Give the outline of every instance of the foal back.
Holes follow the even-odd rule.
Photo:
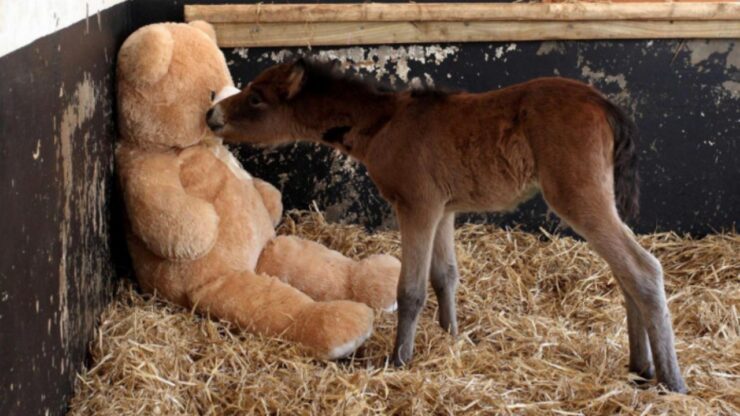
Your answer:
[[[396,115],[387,128],[387,133],[377,135],[364,161],[383,195],[392,201],[428,199],[443,200],[447,211],[509,211],[536,193],[544,182],[551,182],[547,176],[555,173],[576,186],[591,187],[599,182],[611,189],[615,159],[630,164],[632,156],[614,155],[615,144],[622,139],[629,142],[630,136],[616,136],[612,132],[630,130],[632,125],[620,110],[589,86],[575,81],[559,78],[543,78],[488,93],[406,93],[400,96]],[[632,211],[637,208],[625,203],[624,211]],[[634,203],[637,199],[625,197],[624,202]],[[636,193],[636,187],[631,187],[626,193]]]

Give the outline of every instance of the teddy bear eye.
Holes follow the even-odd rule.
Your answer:
[[[257,106],[262,103],[262,99],[261,98],[258,94],[254,93],[251,93],[248,98],[248,101],[251,106]]]

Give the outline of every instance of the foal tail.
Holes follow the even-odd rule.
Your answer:
[[[637,151],[636,144],[638,137],[637,127],[633,120],[621,109],[613,103],[605,99],[604,103],[608,120],[613,132],[614,147],[613,162],[614,170],[613,175],[616,203],[618,211],[623,220],[636,219],[639,212],[639,178],[637,166]]]

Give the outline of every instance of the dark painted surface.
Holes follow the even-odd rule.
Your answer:
[[[100,312],[109,301],[114,288],[113,251],[119,236],[111,228],[111,198],[114,137],[114,59],[118,47],[131,28],[129,4],[123,3],[0,58],[0,254],[0,415],[64,414],[72,391],[76,372],[80,370]]]
[[[422,82],[431,79],[437,86],[475,91],[497,88],[541,76],[561,75],[591,83],[626,109],[636,120],[641,132],[639,147],[642,180],[641,216],[635,224],[638,232],[672,230],[700,235],[722,229],[732,229],[740,218],[740,161],[738,150],[740,135],[740,49],[735,40],[628,40],[609,42],[599,41],[484,43],[426,45],[421,49],[407,45],[358,47],[354,48],[224,49],[235,81],[242,86],[263,69],[296,53],[342,59],[344,68],[367,77],[375,77],[398,88],[404,88],[416,77]],[[393,217],[387,204],[381,199],[361,167],[328,149],[305,143],[273,151],[264,151],[243,147],[239,149],[240,157],[249,171],[278,185],[283,192],[286,208],[306,209],[314,202],[331,220],[363,223],[370,228],[393,224]],[[548,216],[544,202],[537,197],[512,214],[465,215],[461,220],[493,222],[504,225],[520,225],[526,229],[555,228],[558,220]],[[183,18],[182,3],[226,3],[230,1],[134,0],[134,13],[140,24],[161,20],[177,20]]]

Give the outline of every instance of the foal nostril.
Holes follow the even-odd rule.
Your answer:
[[[214,131],[221,129],[224,125],[219,113],[215,113],[215,106],[207,111],[206,116],[206,122],[210,129]]]

